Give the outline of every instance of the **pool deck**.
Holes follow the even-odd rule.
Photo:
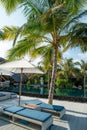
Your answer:
[[[53,126],[49,129],[52,130],[87,130],[87,103],[82,103],[72,102],[66,101],[54,100],[53,104],[57,105],[61,105],[65,107],[66,111],[66,114],[61,118],[63,119],[59,119],[55,117],[54,116],[53,122]],[[0,119],[0,130],[27,130],[26,128],[18,126],[18,125],[13,124],[9,122],[3,121],[5,120]],[[0,107],[3,106],[18,105],[18,98],[14,98],[16,99],[10,99],[3,101],[0,102]],[[29,97],[22,96],[21,99],[21,104],[22,104],[27,101],[31,99],[35,99],[37,98]],[[47,99],[43,99],[41,98],[40,100],[47,103],[48,100]]]

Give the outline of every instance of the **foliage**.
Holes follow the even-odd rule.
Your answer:
[[[56,80],[56,84],[55,82],[56,87],[61,88],[68,88],[66,89],[72,88],[72,82],[68,81],[70,80],[64,79],[60,79]]]
[[[56,79],[55,85],[59,88],[63,88],[66,84],[67,82],[68,84],[68,80],[64,79],[58,79],[57,81]]]
[[[30,89],[30,80],[28,80],[26,85],[28,90]]]
[[[44,88],[44,94],[48,94],[49,92],[48,88]]]
[[[79,97],[83,97],[83,90],[73,89],[62,89],[56,88],[55,91],[56,92],[55,95],[64,96],[68,96]]]

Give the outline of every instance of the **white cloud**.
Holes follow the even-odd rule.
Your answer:
[[[7,54],[7,52],[12,46],[12,42],[5,41],[7,42],[1,41],[0,44],[0,57],[1,57],[5,58]]]
[[[73,62],[76,63],[74,62],[79,62],[79,60],[78,59],[74,59]]]
[[[67,55],[70,55],[70,53],[68,51],[63,54]]]

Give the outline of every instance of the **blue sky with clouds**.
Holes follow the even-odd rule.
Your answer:
[[[18,10],[9,16],[7,15],[4,9],[0,6],[0,13],[1,11],[0,16],[0,28],[1,28],[6,25],[16,25],[20,26],[24,23],[25,23],[26,20],[25,19],[23,15],[22,16],[22,11],[20,10]],[[82,54],[80,50],[76,48],[77,49],[72,49],[64,53],[64,57],[69,58],[73,58],[74,60],[75,61],[83,59],[83,60],[87,61],[87,53]],[[4,41],[0,41],[0,57],[4,57],[5,59],[6,55],[8,49],[9,50],[12,46],[12,41],[8,41],[10,42],[6,41],[2,42]],[[86,21],[87,21],[87,17],[85,18],[83,18],[83,22]]]
[[[87,62],[87,51],[86,53],[82,53],[80,49],[76,48],[72,49],[71,49],[64,53],[63,57],[66,58],[73,58],[74,61],[78,61],[83,60]]]

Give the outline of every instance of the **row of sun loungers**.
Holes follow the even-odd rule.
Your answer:
[[[26,102],[20,106],[14,105],[16,106],[9,106],[2,108],[1,107],[0,113],[2,116],[0,117],[4,117],[4,114],[5,116],[6,114],[5,119],[7,118],[8,119],[6,120],[11,119],[9,120],[17,124],[18,125],[24,124],[23,127],[24,125],[27,129],[31,129],[33,128],[35,130],[50,130],[53,123],[53,115],[54,115],[60,118],[65,114],[65,108],[62,106],[57,105],[53,105],[45,103],[40,100],[36,99],[32,100],[30,100]]]
[[[6,107],[2,110],[2,114],[8,115],[8,116],[12,118],[10,119],[14,122],[16,122],[18,119],[23,121],[27,121],[27,125],[28,127],[30,123],[32,123],[37,126],[40,126],[38,127],[39,128],[35,127],[35,130],[47,130],[53,123],[53,119],[51,114],[49,113],[43,112],[36,110],[34,110],[27,108],[19,106],[9,106],[11,107]]]
[[[0,101],[1,101],[12,98],[16,98],[17,96],[17,94],[13,92],[0,92]]]

